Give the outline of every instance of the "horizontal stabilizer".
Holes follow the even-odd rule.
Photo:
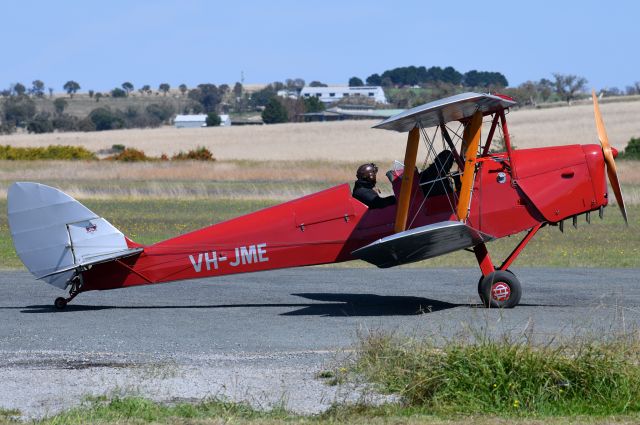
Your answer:
[[[423,260],[446,254],[458,250],[473,247],[481,243],[491,241],[494,237],[472,228],[461,222],[455,221],[445,221],[412,229],[394,234],[378,240],[366,246],[352,252],[353,256],[382,268],[386,268]]]
[[[37,276],[36,279],[44,279],[60,274],[98,264],[135,255],[142,252],[144,248],[132,248],[113,252],[95,255],[90,257],[85,257],[84,261],[67,266],[42,276]]]

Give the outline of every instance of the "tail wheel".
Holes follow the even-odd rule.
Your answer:
[[[494,308],[512,308],[519,304],[522,292],[520,283],[513,273],[509,271],[497,270],[480,279],[478,289],[481,300],[485,307]]]

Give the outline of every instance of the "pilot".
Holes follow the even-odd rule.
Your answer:
[[[432,164],[420,173],[419,182],[425,197],[428,197],[442,195],[455,191],[451,184],[451,180],[447,176],[454,162],[454,158],[452,152],[448,150],[444,150],[437,155]]]
[[[368,163],[360,166],[357,170],[356,175],[357,179],[354,185],[353,192],[353,197],[365,204],[371,209],[382,208],[395,204],[396,200],[394,196],[382,197],[379,196],[379,189],[375,188],[376,182],[376,176],[378,169],[376,165],[372,163]]]

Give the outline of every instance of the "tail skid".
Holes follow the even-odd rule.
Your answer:
[[[59,190],[39,183],[17,182],[10,187],[8,193],[8,218],[10,230],[16,252],[26,267],[35,277],[62,289],[69,285],[78,273],[94,265],[141,253],[143,247],[130,247],[125,236],[105,219],[98,216],[76,200]]]

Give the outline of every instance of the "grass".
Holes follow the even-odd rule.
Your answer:
[[[610,338],[586,338],[550,345],[535,345],[527,340],[517,341],[505,338],[499,341],[478,335],[475,340],[458,339],[450,340],[442,346],[436,346],[431,341],[396,337],[388,334],[370,334],[361,340],[351,371],[364,376],[366,380],[377,384],[382,391],[401,395],[403,408],[439,415],[490,415],[512,417],[583,416],[637,415],[640,410],[640,338],[637,332]]]
[[[603,222],[592,214],[592,224],[588,225],[582,218],[577,231],[566,221],[564,234],[555,227],[542,228],[513,265],[517,267],[640,267],[640,206],[633,205],[627,209],[631,220],[629,228],[625,228],[617,208],[613,206],[606,209]],[[277,204],[281,200],[257,199],[142,199],[110,199],[79,199],[91,210],[104,217],[133,240],[145,244],[153,243],[215,223]],[[20,260],[16,256],[9,233],[6,214],[0,214],[0,268],[22,268]],[[478,267],[474,255],[462,251],[410,265],[404,267]],[[490,252],[496,263],[507,257],[523,235],[492,241],[488,246]],[[367,263],[359,262],[343,263],[350,267],[369,267]],[[0,211],[6,211],[6,199],[1,199]]]
[[[35,425],[116,424],[193,424],[205,425],[210,424],[345,424],[446,424],[450,425],[474,423],[481,424],[502,424],[507,423],[524,424],[608,423],[637,423],[638,416],[633,414],[604,417],[582,416],[565,417],[525,418],[502,414],[494,415],[484,413],[477,415],[463,415],[440,414],[397,404],[386,404],[381,406],[359,405],[337,405],[322,414],[312,416],[295,414],[278,407],[268,411],[257,410],[247,404],[214,399],[195,402],[158,403],[141,397],[90,397],[81,406],[43,419],[28,421]],[[0,410],[0,425],[18,423],[19,412],[14,410]]]

